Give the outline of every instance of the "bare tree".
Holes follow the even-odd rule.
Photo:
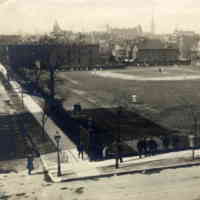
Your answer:
[[[50,48],[49,63],[49,67],[48,67],[50,79],[49,82],[50,96],[53,101],[55,98],[55,93],[56,79],[56,75],[59,70],[58,69],[63,65],[65,57],[65,51],[66,49],[61,46],[53,46]]]
[[[114,109],[115,114],[117,117],[116,123],[117,125],[117,134],[115,143],[117,148],[116,156],[116,160],[115,167],[118,168],[119,168],[119,161],[122,162],[123,162],[122,149],[121,129],[121,121],[123,114],[123,112],[126,112],[130,106],[130,97],[129,93],[119,88],[113,92],[113,97],[112,102],[113,106],[117,109]]]
[[[36,60],[35,65],[35,67],[33,71],[34,73],[35,83],[38,87],[39,85],[39,84],[42,73],[41,65],[39,60]]]
[[[57,56],[58,58],[56,51],[57,50],[53,50],[50,55],[50,65],[49,69],[50,77],[50,96],[53,101],[55,97],[55,73],[57,62]]]
[[[44,141],[45,139],[45,127],[48,117],[48,104],[46,100],[44,102],[42,116],[42,137]]]

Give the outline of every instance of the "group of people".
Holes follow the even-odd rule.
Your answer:
[[[147,140],[147,139],[144,138],[144,139],[138,141],[137,146],[138,154],[141,159],[142,155],[147,156],[151,156],[156,154],[158,149],[158,145],[155,140],[151,139],[153,138]],[[84,157],[84,153],[85,149],[83,144],[81,144],[83,143],[79,144],[77,150],[78,148],[78,157],[82,159],[83,161]],[[103,152],[103,157],[107,157],[106,156],[107,147],[106,150],[104,147],[102,154]],[[123,150],[120,147],[121,151]]]
[[[151,155],[155,155],[155,154],[157,151],[158,146],[155,140],[151,139],[147,140],[145,138],[143,139],[138,141],[137,145],[138,153],[138,154],[141,159],[142,155],[146,156]],[[34,158],[32,154],[29,154],[27,157],[27,164],[28,174],[31,175],[33,168],[34,170],[34,166],[33,164]],[[82,143],[80,143],[77,148],[78,152],[78,157],[84,160],[84,150],[85,152],[84,144]],[[120,161],[122,160],[120,157]]]
[[[154,155],[155,155],[157,151],[158,146],[155,140],[151,139],[147,140],[145,138],[141,140],[137,143],[137,146],[138,152],[140,159],[142,156],[142,155],[146,156],[151,155],[149,156]]]

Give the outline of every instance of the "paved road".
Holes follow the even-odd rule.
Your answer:
[[[75,200],[75,199],[84,200],[148,200],[200,200],[200,192],[199,188],[200,182],[200,174],[199,176],[200,167],[193,167],[189,168],[185,168],[161,171],[160,173],[148,175],[146,174],[141,174],[120,176],[116,176],[95,180],[79,181],[67,183],[53,184],[45,183],[44,180],[43,175],[39,174],[28,176],[27,172],[23,174],[8,174],[7,177],[0,173],[0,178],[4,178],[4,181],[0,183],[0,191],[5,191],[10,196],[9,200],[14,200],[19,199],[21,200],[26,199],[59,200],[66,199]],[[21,194],[26,193],[18,197],[15,194]]]
[[[51,187],[45,189],[41,194],[41,196],[47,194],[49,200],[66,198],[71,199],[84,199],[93,200],[91,199],[100,200],[133,200],[137,199],[142,200],[173,200],[200,200],[200,192],[199,188],[200,182],[200,174],[199,176],[200,167],[192,167],[192,168],[172,170],[167,170],[160,172],[162,173],[147,175],[135,175],[117,176],[110,178],[100,179],[97,181],[92,180],[90,181],[78,182],[70,183],[70,187],[68,183],[60,185],[55,185]],[[60,190],[61,187],[76,188],[83,187],[83,193],[79,194],[70,189],[66,190]]]

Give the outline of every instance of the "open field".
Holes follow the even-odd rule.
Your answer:
[[[200,98],[200,80],[180,80],[158,81],[147,81],[125,80],[118,78],[111,78],[98,76],[89,72],[61,72],[56,76],[64,82],[58,86],[63,95],[65,91],[69,91],[70,87],[70,94],[65,103],[65,107],[70,107],[74,103],[80,102],[84,106],[92,108],[96,103],[99,107],[113,105],[113,98],[125,93],[130,96],[136,93],[138,103],[136,106],[149,117],[164,126],[190,132],[193,126],[194,122],[191,114],[191,110],[195,112],[197,116],[200,116],[199,112],[200,108],[199,106]],[[200,71],[194,67],[185,66],[179,69],[175,68],[171,68],[163,69],[168,71],[170,75],[174,72],[177,74],[182,71],[182,74],[190,74],[194,75],[195,74],[200,75]],[[156,68],[130,69],[127,70],[118,70],[118,72],[131,73],[137,72],[141,75],[150,74],[149,76],[158,75],[157,71],[153,73]],[[75,91],[79,91],[79,96]],[[90,104],[86,99],[91,101]]]

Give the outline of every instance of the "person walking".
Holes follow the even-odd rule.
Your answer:
[[[123,149],[122,148],[122,143],[119,143],[118,150],[118,151],[119,156],[118,154],[120,162],[121,164],[123,162],[122,153]]]
[[[78,156],[80,159],[80,156],[83,161],[84,157],[84,146],[81,142],[80,145],[78,147]]]
[[[29,154],[27,157],[27,165],[28,173],[30,176],[33,169],[34,169],[33,164],[33,159],[34,161],[33,155]]]
[[[147,143],[146,138],[141,139],[143,140],[138,141],[137,146],[139,157],[139,158],[143,158],[142,157],[143,154],[146,158],[147,154]]]

